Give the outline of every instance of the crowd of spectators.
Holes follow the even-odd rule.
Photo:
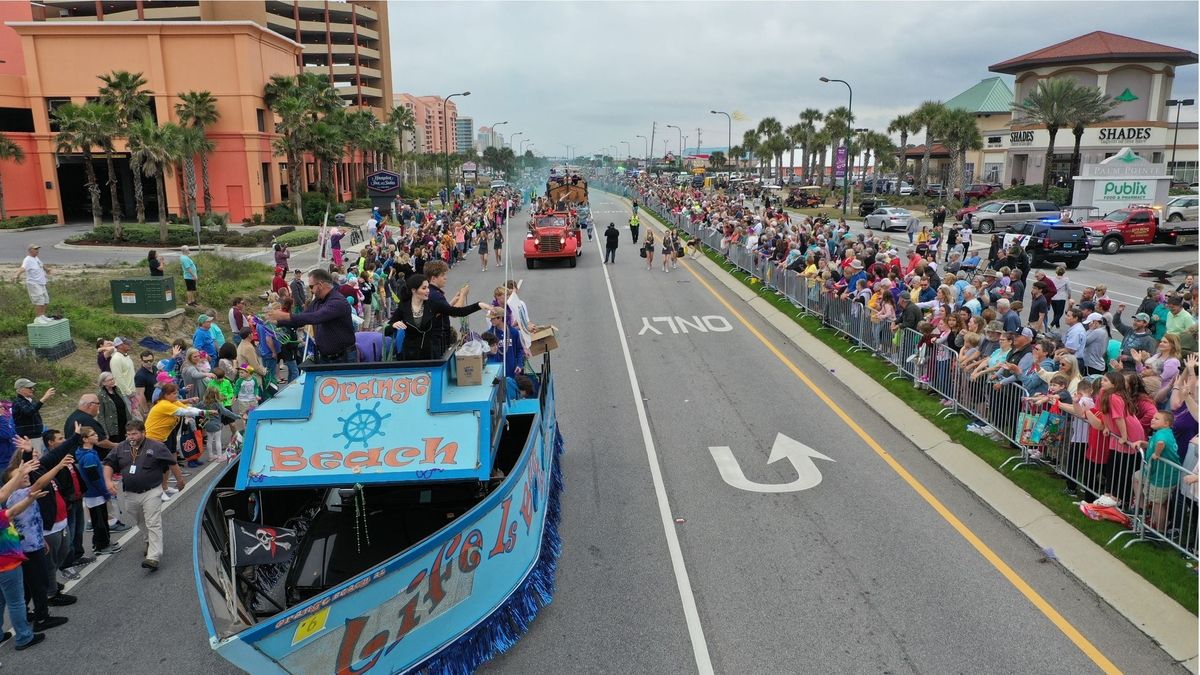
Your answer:
[[[1074,437],[1056,462],[1068,476],[1068,493],[1086,490],[1131,507],[1143,499],[1161,505],[1180,482],[1181,466],[1195,481],[1197,420],[1197,317],[1200,289],[1190,275],[1177,285],[1152,284],[1134,309],[1110,298],[1106,288],[1072,283],[1067,268],[1033,269],[1028,255],[1019,244],[1005,249],[999,234],[986,243],[975,241],[967,223],[915,227],[914,245],[902,249],[881,233],[853,232],[845,220],[794,214],[769,195],[671,185],[670,181],[643,174],[611,179],[641,204],[656,206],[666,218],[685,218],[727,255],[733,249],[753,255],[754,268],[803,291],[805,301],[842,314],[851,335],[879,353],[903,361],[915,384],[943,396],[942,404],[970,411],[975,419],[967,429],[1004,443],[1023,444],[1021,412],[1051,407],[1065,417]],[[1186,527],[1194,547],[1195,511],[1171,514],[1173,528]],[[1179,487],[1194,502],[1195,484]]]

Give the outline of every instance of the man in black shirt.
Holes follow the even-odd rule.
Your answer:
[[[1047,331],[1046,320],[1049,309],[1049,303],[1046,295],[1047,287],[1041,280],[1034,283],[1030,290],[1031,294],[1030,312],[1029,312],[1027,325],[1039,333]]]
[[[88,393],[80,397],[77,409],[70,414],[64,424],[64,429],[74,429],[76,422],[84,427],[89,427],[96,431],[98,438],[96,443],[97,453],[101,459],[117,444],[109,440],[109,435],[102,424],[94,417],[100,410],[100,403],[97,393]]]
[[[619,242],[619,233],[615,226],[615,223],[610,222],[604,233],[606,242],[604,264],[615,263],[615,255]]]
[[[162,485],[167,471],[172,471],[177,479],[176,488],[182,490],[185,486],[185,480],[178,467],[175,456],[164,444],[145,437],[144,423],[135,420],[126,424],[126,440],[115,447],[104,460],[104,473],[106,482],[111,486],[114,474],[120,474],[126,496],[126,508],[135,523],[141,524],[146,533],[146,551],[141,566],[153,572],[158,570],[163,548],[162,525]]]
[[[147,408],[141,412],[148,412],[149,404],[153,397],[153,393],[157,383],[156,379],[157,373],[154,356],[152,352],[145,350],[140,354],[140,366],[135,373],[135,387],[142,389]]]
[[[308,277],[313,299],[309,309],[294,315],[282,310],[273,310],[266,313],[268,318],[279,326],[296,327],[314,325],[315,333],[314,340],[318,354],[318,363],[357,363],[355,336],[350,307],[345,297],[337,289],[333,278],[326,270],[314,269]]]

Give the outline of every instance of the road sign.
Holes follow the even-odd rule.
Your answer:
[[[746,478],[736,458],[728,446],[710,446],[709,450],[723,479],[730,485],[741,490],[763,493],[777,493],[802,491],[815,487],[821,483],[823,477],[813,459],[820,459],[833,462],[836,461],[798,441],[780,433],[776,436],[767,464],[772,464],[781,459],[789,459],[798,475],[796,480],[783,484],[766,484],[753,482]]]
[[[399,190],[401,179],[401,175],[388,171],[378,171],[367,176],[365,182],[368,189],[375,192],[394,192]]]

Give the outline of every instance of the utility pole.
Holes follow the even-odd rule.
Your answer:
[[[655,143],[656,127],[656,122],[652,122],[652,133],[650,139],[650,151],[652,155],[653,149]],[[651,160],[650,165],[652,169],[653,163]]]
[[[697,154],[700,154],[701,138],[701,129],[697,127],[697,133],[696,137],[697,141]]]

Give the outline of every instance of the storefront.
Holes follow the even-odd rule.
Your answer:
[[[1197,133],[1194,108],[1183,111],[1183,122],[1175,129],[1175,108],[1168,108],[1176,67],[1198,63],[1196,52],[1098,31],[990,66],[990,71],[1015,75],[1015,101],[1022,101],[1036,89],[1038,81],[1055,78],[1070,78],[1082,85],[1099,88],[1117,103],[1111,114],[1121,118],[1086,127],[1080,142],[1081,164],[1096,164],[1118,153],[1122,147],[1128,147],[1151,164],[1168,164],[1174,150],[1176,166],[1195,165],[1197,157]],[[1040,184],[1046,172],[1046,153],[1051,139],[1046,128],[1021,122],[1018,114],[1011,128],[998,139],[985,137],[986,150],[995,157],[1003,153],[1003,184]],[[1071,128],[1058,130],[1048,172],[1052,180],[1064,186],[1071,180],[1071,153],[1075,142]]]

